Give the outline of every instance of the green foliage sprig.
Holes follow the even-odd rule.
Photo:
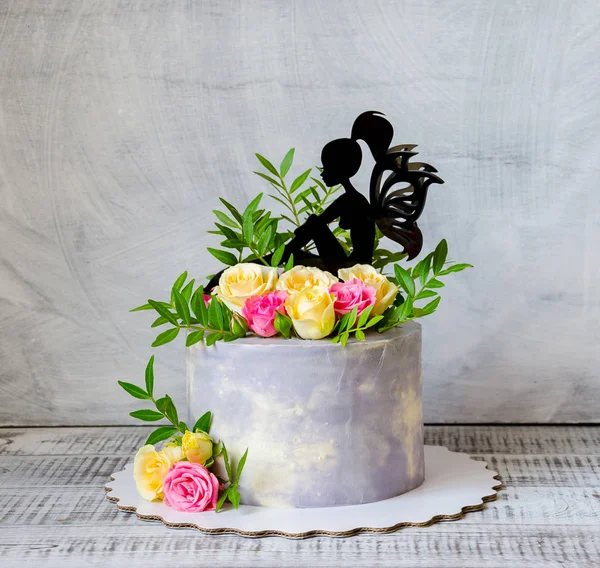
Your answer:
[[[194,283],[193,279],[186,284],[188,273],[184,272],[178,278],[172,287],[171,302],[157,301],[149,299],[148,303],[133,309],[132,312],[148,310],[155,310],[159,317],[153,322],[152,327],[170,325],[169,329],[160,333],[152,344],[154,348],[173,341],[179,334],[182,329],[190,330],[186,340],[186,345],[190,346],[205,339],[207,345],[211,345],[220,340],[227,342],[235,340],[245,336],[248,330],[248,323],[240,314],[235,314],[215,296],[212,296],[208,308],[204,300],[204,289],[200,286],[194,290]]]
[[[218,513],[227,499],[231,502],[235,509],[239,508],[240,498],[239,486],[241,475],[247,459],[248,448],[238,462],[235,472],[230,461],[227,450],[224,443],[220,441],[220,447],[215,457],[217,457],[222,454],[228,480],[228,484],[222,492],[218,500],[215,511]]]
[[[152,356],[146,366],[144,387],[118,380],[119,385],[134,398],[153,402],[157,410],[144,409],[131,412],[130,416],[142,421],[149,422],[165,419],[170,422],[172,426],[163,426],[156,429],[150,434],[145,443],[152,445],[169,440],[169,443],[181,445],[182,436],[188,431],[209,433],[212,421],[212,413],[208,411],[201,415],[190,430],[185,422],[179,421],[177,409],[171,397],[166,395],[158,399],[154,399],[154,356]],[[228,479],[222,480],[227,486],[220,494],[216,509],[218,513],[227,499],[237,510],[240,503],[239,486],[242,472],[247,459],[248,448],[239,461],[235,473],[230,462],[224,441],[213,442],[213,450],[212,457],[204,464],[206,468],[211,468],[215,459],[222,455]]]
[[[358,312],[356,307],[350,312],[343,316],[336,325],[334,332],[336,335],[331,339],[334,344],[339,343],[343,346],[345,346],[351,334],[354,334],[355,338],[360,341],[364,341],[366,337],[364,332],[368,329],[378,324],[384,318],[380,314],[369,319],[373,306],[367,306],[358,317]]]
[[[402,293],[398,293],[394,304],[384,314],[377,327],[377,331],[382,332],[409,321],[429,315],[435,312],[441,300],[438,290],[446,285],[439,278],[472,267],[472,265],[464,263],[458,263],[452,264],[447,262],[448,246],[446,240],[442,239],[434,251],[427,255],[410,270],[397,264],[393,266],[395,276],[391,279],[402,289]],[[416,307],[415,302],[426,300],[434,298],[422,307]]]

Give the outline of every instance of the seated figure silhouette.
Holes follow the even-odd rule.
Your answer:
[[[314,266],[336,273],[338,269],[359,264],[372,264],[376,227],[387,237],[402,245],[409,259],[416,257],[421,250],[423,242],[422,234],[416,223],[424,208],[428,188],[431,183],[444,183],[433,166],[425,163],[409,161],[417,153],[412,151],[417,145],[401,145],[390,148],[394,128],[382,114],[374,111],[368,111],[361,114],[354,122],[350,138],[337,139],[326,144],[322,151],[321,158],[323,167],[321,176],[325,185],[330,186],[341,185],[345,193],[336,199],[320,215],[311,215],[295,232],[295,237],[287,243],[282,262],[286,262],[293,253],[295,264]],[[364,141],[373,155],[375,162],[370,182],[370,195],[368,199],[355,189],[350,180],[359,171],[362,160],[362,152],[359,140]],[[351,251],[348,255],[328,225],[339,219],[339,227],[349,231],[352,245]],[[312,242],[318,254],[313,254],[303,249]],[[208,285],[209,289],[216,285],[220,274],[216,274]]]

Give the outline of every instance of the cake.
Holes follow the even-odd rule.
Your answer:
[[[236,509],[241,505],[280,508],[322,508],[367,504],[392,498],[417,488],[425,481],[421,386],[421,326],[414,321],[437,311],[443,278],[471,265],[450,263],[445,239],[413,265],[406,264],[420,255],[424,239],[416,222],[422,213],[430,184],[443,182],[432,165],[413,161],[415,144],[392,145],[393,127],[380,113],[369,111],[360,115],[353,124],[350,138],[339,138],[323,146],[320,179],[307,170],[288,181],[295,150],[288,151],[278,167],[257,153],[262,171],[255,172],[271,186],[270,195],[284,210],[270,211],[259,194],[241,210],[222,198],[212,233],[219,237],[221,247],[207,250],[225,266],[201,286],[185,272],[174,282],[168,300],[150,300],[132,311],[155,311],[152,328],[162,328],[151,346],[159,347],[186,336],[188,413],[178,412],[173,400],[156,392],[153,355],[147,363],[144,386],[120,381],[126,392],[154,407],[133,411],[130,416],[145,421],[162,421],[135,455],[133,473],[140,497],[186,512],[218,511],[228,503]],[[349,180],[358,172],[363,157],[359,139],[367,145],[375,161],[367,199]],[[383,239],[400,244],[400,250],[389,250]]]
[[[412,322],[386,333],[371,335],[363,342],[353,342],[342,348],[329,342],[249,338],[208,347],[200,343],[187,350],[188,401],[191,414],[196,417],[209,407],[215,415],[236,418],[216,422],[212,432],[218,439],[231,440],[228,444],[230,456],[241,457],[246,447],[259,459],[249,460],[245,467],[241,495],[242,504],[276,507],[322,507],[362,504],[394,497],[419,486],[424,478],[424,456],[421,393],[421,332],[419,324]]]

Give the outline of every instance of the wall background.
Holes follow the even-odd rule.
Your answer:
[[[204,248],[215,241],[206,234],[219,194],[241,206],[265,186],[253,175],[255,150],[279,160],[290,146],[296,146],[297,171],[317,163],[322,145],[330,139],[348,135],[354,116],[369,108],[384,111],[396,127],[396,141],[419,143],[423,159],[437,165],[447,185],[434,187],[421,224],[429,248],[445,235],[454,260],[473,262],[477,269],[451,279],[439,311],[424,322],[425,419],[430,422],[600,422],[600,288],[598,156],[600,151],[600,14],[594,1],[329,1],[41,0],[1,0],[0,7],[0,425],[132,423],[125,412],[139,406],[118,388],[116,379],[141,382],[153,335],[148,314],[129,314],[127,310],[151,297],[165,297],[174,278],[185,269],[200,277],[217,267]],[[157,350],[157,382],[184,403],[184,347],[178,342]]]

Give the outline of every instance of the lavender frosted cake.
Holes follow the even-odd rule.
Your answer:
[[[424,471],[421,384],[421,330],[419,324],[412,322],[384,333],[369,335],[364,342],[353,342],[342,348],[329,342],[269,339],[253,337],[208,347],[201,343],[187,350],[188,409],[193,416],[210,407],[217,416],[230,416],[229,420],[216,422],[212,432],[217,438],[231,440],[228,447],[231,456],[238,458],[247,446],[252,448],[254,459],[248,461],[244,470],[244,485],[240,488],[242,504],[276,507],[324,507],[367,503],[394,497],[417,487],[424,481]]]

